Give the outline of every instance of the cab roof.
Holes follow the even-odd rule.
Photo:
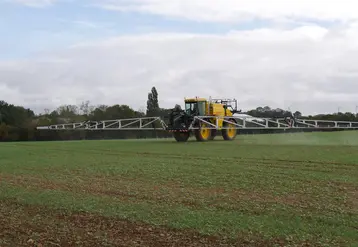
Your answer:
[[[189,103],[190,102],[200,102],[207,101],[207,99],[198,97],[193,97],[195,98],[185,98],[184,101]]]

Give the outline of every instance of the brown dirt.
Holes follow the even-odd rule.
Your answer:
[[[178,230],[155,226],[137,222],[133,222],[86,213],[68,213],[37,206],[22,205],[11,201],[0,201],[0,246],[66,246],[172,246],[269,246],[284,246],[285,242],[279,239],[265,240],[255,237],[243,236],[239,237],[235,240],[217,236],[205,236],[193,231],[185,230]],[[301,246],[312,246],[307,243],[302,243]]]
[[[150,181],[142,181],[138,179],[123,177],[112,178],[106,177],[94,177],[88,178],[78,181],[65,181],[45,179],[41,177],[4,174],[0,174],[0,180],[12,185],[24,187],[35,190],[43,189],[69,191],[79,193],[86,193],[96,195],[112,196],[127,201],[134,198],[137,201],[158,201],[181,204],[193,208],[201,208],[205,202],[205,206],[223,210],[243,209],[239,202],[248,201],[262,203],[280,203],[288,205],[309,208],[315,207],[315,203],[321,204],[312,200],[308,195],[301,193],[293,193],[287,196],[275,196],[266,192],[258,192],[242,190],[226,190],[222,188],[202,188],[184,187],[175,182],[165,183],[159,185],[151,184]],[[342,185],[336,182],[333,186],[343,192],[347,193],[348,197],[346,204],[347,210],[356,210],[356,201],[351,199],[350,192],[357,191],[355,186]],[[255,210],[251,207],[250,212],[256,214]]]
[[[183,187],[179,184],[174,182],[166,183],[159,185],[152,184],[148,181],[142,181],[139,179],[134,179],[122,177],[114,179],[101,177],[89,178],[78,183],[73,182],[45,179],[40,177],[30,176],[4,174],[0,174],[0,180],[12,185],[24,187],[35,190],[40,189],[59,190],[98,195],[114,196],[123,200],[128,200],[134,198],[138,201],[156,201],[160,200],[163,202],[177,203],[196,208],[201,206],[205,201],[205,206],[216,208],[231,210],[236,207],[240,207],[237,202],[245,201],[268,202],[278,202],[291,205],[300,205],[309,203],[309,199],[302,195],[292,195],[289,197],[284,197],[274,196],[267,193],[241,190],[227,190],[220,188],[203,188]]]

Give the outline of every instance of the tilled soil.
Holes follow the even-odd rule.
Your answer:
[[[82,212],[78,213],[61,211],[38,206],[23,205],[12,201],[0,201],[0,247],[11,246],[284,246],[283,240],[273,240],[269,241],[258,238],[239,237],[235,240],[217,236],[204,236],[194,231],[169,229],[164,227],[154,226],[138,222],[134,222]],[[304,244],[301,246],[309,246]]]
[[[222,210],[242,210],[242,206],[237,202],[246,201],[264,203],[278,203],[298,207],[310,208],[314,209],[318,208],[321,210],[324,208],[319,197],[315,198],[299,191],[288,195],[274,195],[268,192],[263,191],[241,190],[226,190],[222,188],[201,188],[183,187],[179,184],[174,182],[166,183],[162,183],[160,187],[148,181],[143,181],[139,179],[120,177],[115,178],[94,176],[90,179],[78,176],[81,182],[77,182],[62,180],[52,180],[37,176],[23,175],[17,175],[1,173],[0,180],[14,186],[26,187],[27,189],[40,190],[47,189],[83,193],[104,196],[115,196],[123,201],[127,201],[133,199],[137,201],[165,201],[182,205],[192,208],[199,208],[203,206],[202,203],[205,202],[204,206]],[[346,193],[347,199],[345,203],[339,206],[347,211],[357,212],[357,200],[355,196],[351,196],[357,191],[357,187],[350,184],[340,183],[337,182],[333,184],[327,184],[326,186],[333,187],[341,194]],[[251,208],[250,213],[254,214],[259,213],[257,209]],[[310,185],[314,186],[315,181],[310,181]],[[332,207],[327,210],[332,210]]]

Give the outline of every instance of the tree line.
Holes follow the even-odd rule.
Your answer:
[[[83,102],[79,105],[62,105],[52,111],[45,109],[43,114],[35,114],[33,110],[21,106],[17,106],[4,101],[0,101],[0,141],[25,141],[48,140],[97,139],[149,138],[156,137],[169,137],[172,135],[166,132],[156,131],[88,131],[82,130],[70,131],[36,130],[36,126],[45,126],[55,124],[61,124],[86,121],[94,121],[140,117],[150,117],[155,116],[166,117],[172,109],[160,108],[158,101],[158,90],[153,86],[148,94],[146,110],[135,110],[126,104],[121,105],[117,104],[113,105],[100,105],[94,106],[88,101]],[[358,121],[358,116],[350,112],[342,113],[322,114],[311,116],[304,116],[298,111],[293,113],[279,108],[275,109],[265,106],[243,112],[254,117],[275,118],[280,118],[293,115],[298,118],[309,119],[316,119],[340,121]]]

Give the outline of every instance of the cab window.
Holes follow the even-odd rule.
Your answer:
[[[198,108],[200,117],[201,116],[205,116],[205,102],[198,102]]]
[[[201,116],[204,116],[205,114],[205,102],[191,102],[189,103],[185,103],[185,111],[189,114],[196,113]]]
[[[198,103],[196,102],[191,102],[189,103],[185,103],[185,110],[188,114],[192,114],[197,112],[198,110]]]

